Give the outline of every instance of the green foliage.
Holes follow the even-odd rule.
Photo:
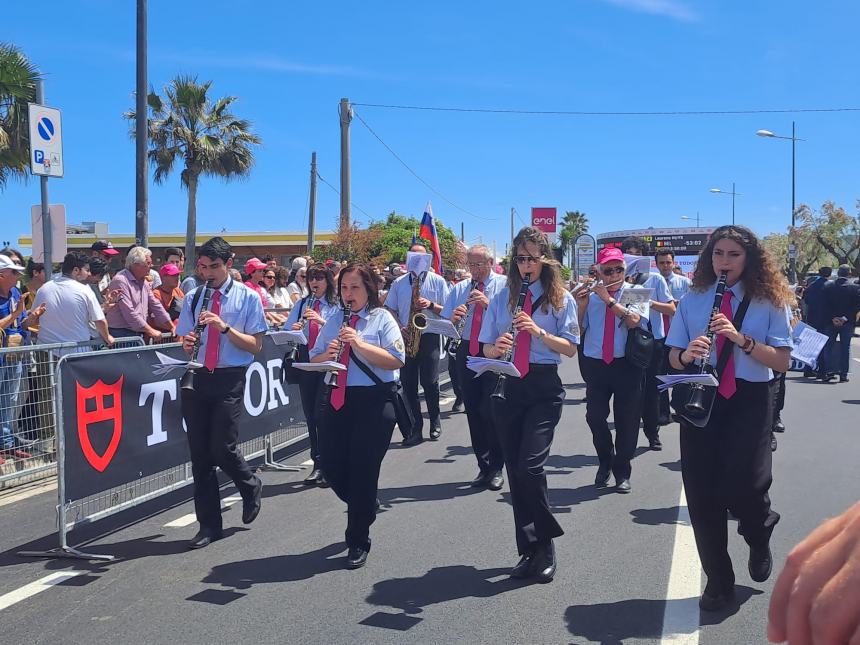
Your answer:
[[[851,215],[831,201],[826,201],[818,212],[806,205],[801,205],[796,212],[796,218],[800,224],[795,230],[795,238],[802,234],[811,238],[820,246],[823,254],[828,254],[836,261],[831,264],[849,264],[856,270],[860,269],[860,215]],[[860,200],[856,206],[860,210]]]
[[[10,178],[24,181],[28,178],[29,156],[28,110],[27,103],[35,101],[35,85],[41,76],[37,69],[18,48],[9,43],[0,43],[0,190],[4,189]]]
[[[557,243],[555,247],[560,253],[562,260],[569,252],[572,244],[579,235],[588,232],[588,220],[586,214],[579,211],[566,211],[560,223]]]

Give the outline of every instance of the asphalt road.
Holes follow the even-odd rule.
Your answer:
[[[442,440],[405,450],[394,442],[383,464],[379,495],[384,507],[372,529],[373,547],[367,566],[354,572],[343,569],[345,508],[330,490],[301,486],[302,473],[266,472],[262,515],[248,528],[241,524],[241,504],[224,511],[227,538],[197,552],[185,547],[197,525],[165,526],[193,512],[186,489],[72,534],[73,543],[86,542],[86,550],[120,557],[113,563],[22,559],[16,551],[53,546],[54,493],[47,492],[0,506],[0,642],[7,643],[445,643],[657,643],[750,644],[764,642],[767,605],[773,582],[754,584],[746,572],[747,550],[741,538],[729,530],[738,583],[739,605],[724,614],[700,617],[696,603],[703,582],[694,550],[682,548],[690,533],[682,507],[677,424],[663,429],[663,452],[640,450],[635,462],[630,496],[593,488],[596,460],[585,420],[584,390],[573,360],[561,370],[568,395],[548,466],[550,501],[566,533],[556,543],[560,569],[553,584],[533,585],[510,581],[506,573],[517,560],[507,486],[499,493],[468,488],[476,470],[463,414],[444,415]],[[784,418],[787,428],[775,457],[774,508],[783,515],[772,540],[776,561],[823,519],[840,512],[859,497],[857,412],[860,399],[857,383],[822,385],[790,374]],[[307,454],[288,456],[286,463],[301,464]],[[236,492],[225,486],[225,499]]]

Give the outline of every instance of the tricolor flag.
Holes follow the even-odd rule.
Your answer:
[[[443,271],[442,266],[441,252],[434,219],[432,212],[432,207],[430,202],[428,202],[423,215],[419,231],[419,236],[430,241],[433,258],[432,265],[435,272],[441,276]]]

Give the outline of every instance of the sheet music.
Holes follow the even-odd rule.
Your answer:
[[[650,312],[650,302],[653,296],[654,288],[634,287],[629,287],[622,290],[618,300],[619,304],[637,312],[641,316],[648,317]]]
[[[450,320],[438,318],[439,319],[434,319],[428,318],[427,326],[423,333],[433,333],[455,339],[459,339],[460,337],[455,327]]]
[[[291,343],[302,345],[307,345],[307,338],[302,330],[281,330],[276,332],[271,332],[269,335],[274,343],[274,344],[279,346]]]
[[[292,364],[292,367],[300,370],[312,372],[339,371],[344,371],[348,368],[343,364],[332,361],[325,361],[317,363],[300,363],[296,362]]]
[[[818,357],[821,352],[828,341],[828,337],[803,322],[799,322],[794,329],[792,334],[794,341],[794,346],[791,352],[791,357],[811,366],[816,366]]]
[[[517,378],[521,378],[521,374],[512,362],[486,358],[469,356],[467,359],[467,367],[476,373],[476,377],[488,371],[508,375]]]
[[[406,270],[419,276],[428,271],[430,267],[433,258],[432,254],[408,251],[406,259]]]
[[[626,276],[634,275],[638,273],[649,274],[651,265],[651,256],[637,256],[624,254],[626,269]]]
[[[662,382],[658,387],[658,391],[664,391],[679,383],[697,383],[708,386],[718,387],[719,383],[715,376],[709,373],[703,374],[677,374],[657,375],[657,379]]]

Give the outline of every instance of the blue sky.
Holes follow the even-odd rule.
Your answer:
[[[454,107],[597,111],[672,111],[860,107],[856,34],[860,5],[844,2],[743,2],[731,0],[575,0],[526,4],[479,1],[423,3],[248,3],[254,10],[215,0],[149,0],[150,82],[158,89],[179,72],[214,80],[213,94],[239,96],[234,112],[251,120],[264,143],[251,178],[232,184],[204,179],[198,195],[199,230],[306,230],[310,154],[317,150],[321,175],[337,187],[339,146],[338,101]],[[531,205],[585,211],[595,232],[627,228],[682,226],[681,216],[701,214],[702,225],[718,225],[730,219],[731,198],[707,192],[737,184],[737,220],[762,233],[786,229],[790,218],[791,143],[755,137],[758,128],[789,135],[793,118],[798,125],[797,202],[817,205],[832,199],[853,213],[858,190],[860,112],[707,116],[536,116],[391,110],[358,106],[355,111],[423,178],[471,216],[448,204],[409,174],[356,119],[352,131],[353,203],[377,219],[394,210],[419,216],[427,199],[432,200],[437,218],[458,231],[464,221],[467,241],[497,241],[500,251],[508,237],[511,206],[526,220]],[[108,221],[112,232],[133,232],[134,148],[121,113],[133,105],[135,12],[133,0],[50,1],[6,3],[0,39],[18,44],[45,73],[47,102],[63,110],[66,175],[50,182],[51,202],[66,204],[69,222]],[[184,232],[186,200],[177,175],[150,190],[150,232]],[[30,232],[29,206],[38,202],[38,182],[10,185],[0,196],[0,240]],[[332,228],[340,207],[335,191],[319,185],[318,228]],[[369,218],[353,209],[360,223]]]

